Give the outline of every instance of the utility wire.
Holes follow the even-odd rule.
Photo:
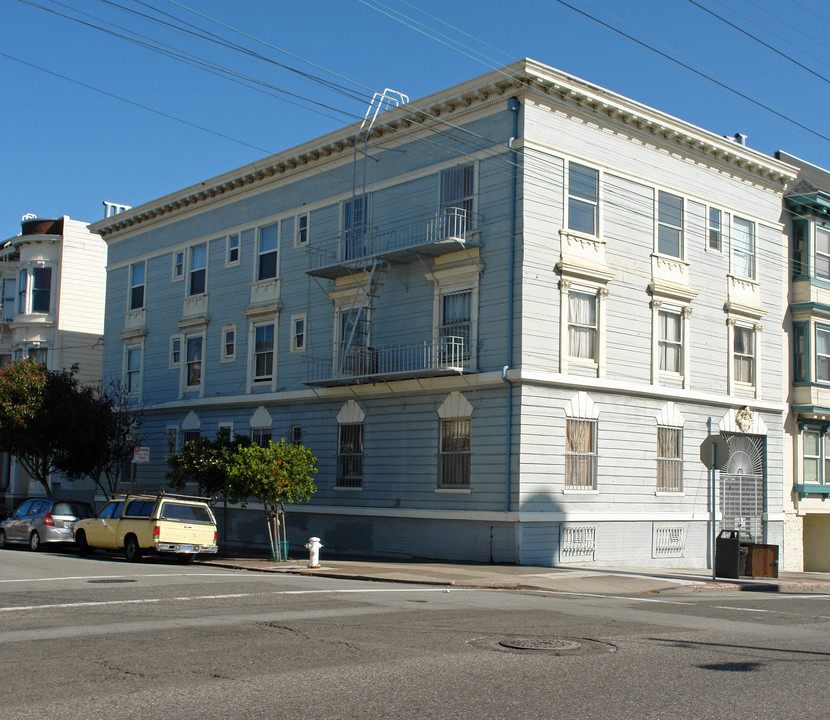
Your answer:
[[[781,51],[718,14],[702,5],[694,0],[688,0],[688,2],[737,31],[775,53],[786,60],[792,63],[826,83],[830,84],[830,79],[823,75],[817,72]]]

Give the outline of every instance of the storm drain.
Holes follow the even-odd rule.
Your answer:
[[[133,579],[94,579],[92,580],[88,580],[88,583],[108,584],[125,583],[132,583],[137,581]]]
[[[572,651],[573,650],[579,650],[581,647],[580,643],[574,641],[554,638],[521,637],[501,639],[498,644],[507,648],[522,650]]]

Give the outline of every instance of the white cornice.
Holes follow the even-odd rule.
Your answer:
[[[543,96],[576,109],[602,115],[652,135],[664,142],[676,142],[782,186],[796,177],[796,169],[787,164],[632,100],[529,59],[524,59],[505,67],[379,115],[370,135],[373,142],[413,127],[439,128],[468,113],[512,96]],[[356,123],[303,144],[92,224],[89,228],[107,240],[163,219],[184,215],[196,209],[304,171],[319,163],[349,158],[357,141],[360,125]]]

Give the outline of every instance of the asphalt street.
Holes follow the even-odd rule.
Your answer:
[[[252,572],[166,562],[127,563],[120,558],[0,550],[0,718],[466,718],[815,718],[830,699],[824,676],[830,655],[830,595],[819,593],[674,592],[669,594],[603,595],[533,590],[464,589]]]

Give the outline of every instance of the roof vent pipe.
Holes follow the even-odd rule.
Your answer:
[[[735,133],[734,138],[735,142],[746,147],[747,135],[742,133]]]

